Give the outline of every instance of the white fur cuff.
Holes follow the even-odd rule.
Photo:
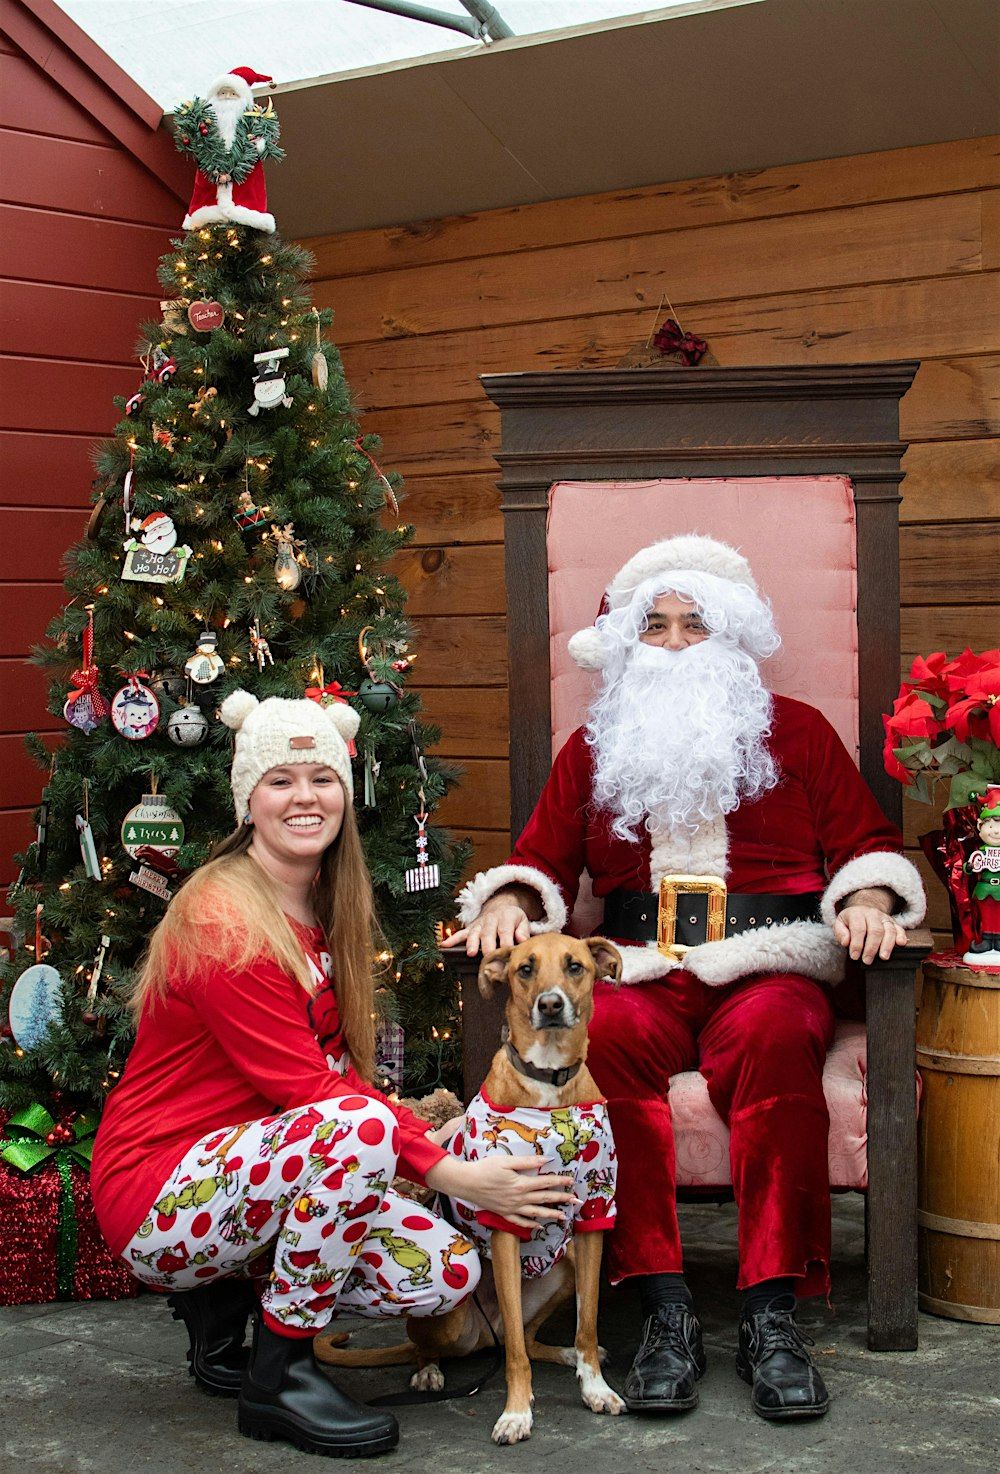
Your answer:
[[[719,941],[710,942],[691,949],[684,957],[683,966],[707,985],[723,986],[756,973],[794,973],[823,983],[834,984],[843,980],[846,952],[835,940],[829,928],[819,923],[802,921],[756,928]]]
[[[623,968],[620,984],[635,984],[663,977],[682,966],[682,964],[660,953],[656,946],[614,942],[622,956]]]
[[[458,894],[458,916],[464,928],[477,919],[487,901],[498,891],[509,885],[517,884],[529,886],[539,894],[544,910],[543,919],[531,923],[532,934],[564,930],[568,917],[567,908],[559,889],[549,876],[534,867],[523,865],[501,865],[477,874]]]
[[[891,889],[902,903],[902,909],[894,913],[894,920],[906,929],[921,925],[926,913],[926,901],[922,882],[916,867],[901,854],[894,852],[873,852],[857,856],[841,867],[830,880],[821,900],[821,916],[827,926],[833,927],[839,905],[856,890],[879,886]]]

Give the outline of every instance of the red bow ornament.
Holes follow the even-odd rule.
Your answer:
[[[653,344],[663,355],[677,354],[686,366],[694,366],[698,364],[708,349],[707,341],[689,332],[684,332],[675,318],[667,318],[654,335]]]
[[[356,691],[345,690],[339,682],[334,681],[321,686],[312,686],[305,689],[305,697],[325,707],[336,702],[348,704],[346,698],[358,695]],[[352,738],[347,740],[347,748],[349,756],[353,759],[357,754],[356,744]]]

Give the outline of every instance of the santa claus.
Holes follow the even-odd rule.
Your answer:
[[[269,101],[266,110],[255,103],[252,90],[255,85],[271,85],[273,78],[241,66],[214,82],[205,99],[198,97],[177,107],[174,118],[178,148],[193,156],[198,166],[190,207],[183,223],[186,230],[219,223],[249,226],[265,232],[275,231],[275,219],[268,209],[262,160],[266,158],[281,160],[285,152],[278,146],[279,124]]]
[[[698,1067],[714,1106],[730,1129],[731,1176],[739,1214],[739,1286],[744,1293],[737,1365],[759,1415],[774,1420],[822,1415],[830,1399],[794,1319],[796,1297],[829,1289],[830,1215],[823,1067],[834,1026],[829,987],[842,977],[846,958],[884,958],[925,915],[922,882],[830,723],[812,706],[767,692],[759,665],[780,646],[771,613],[744,558],[731,547],[702,536],[680,536],[637,552],[609,585],[596,626],[573,637],[569,651],[580,664],[604,674],[586,726],[575,731],[558,754],[540,799],[507,864],[477,875],[459,896],[462,928],[450,941],[474,956],[565,925],[584,869],[605,909],[604,930],[622,949],[627,987],[597,984],[588,1063],[608,1102],[619,1156],[618,1224],[607,1245],[611,1279],[636,1279],[646,1323],[624,1391],[631,1410],[668,1412],[694,1407],[705,1364],[702,1334],[683,1275],[668,1089],[672,1074]]]

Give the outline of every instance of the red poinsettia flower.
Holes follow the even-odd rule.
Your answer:
[[[908,691],[894,702],[892,715],[885,718],[886,730],[898,739],[910,739],[922,737],[933,738],[940,732],[941,726],[930,705],[916,692]]]
[[[946,673],[950,665],[945,651],[933,652],[927,657],[918,656],[914,659],[909,673],[902,685],[902,691],[918,690],[936,695],[947,700],[952,694]]]
[[[968,689],[969,682],[982,673],[1000,665],[1000,650],[996,649],[985,651],[978,656],[967,647],[961,654],[948,664],[945,674],[951,693],[972,694]]]
[[[954,703],[947,710],[946,719],[960,740],[965,741],[971,736],[980,736],[1000,746],[1000,652],[986,652],[990,656],[997,655],[996,661],[968,675],[964,683],[965,698]]]
[[[886,737],[883,753],[884,768],[887,773],[901,783],[907,786],[912,785],[913,777],[909,770],[904,767],[895,754],[894,748],[899,745],[898,739],[889,728],[889,718],[883,715]]]

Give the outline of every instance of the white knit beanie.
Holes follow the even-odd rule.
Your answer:
[[[684,534],[658,542],[642,549],[626,562],[609,584],[601,603],[600,615],[619,608],[629,602],[638,586],[651,577],[661,574],[699,572],[706,573],[746,587],[756,594],[758,590],[747,560],[734,548],[713,538],[697,534]],[[606,643],[599,628],[591,626],[574,634],[569,640],[568,652],[576,664],[587,670],[602,670],[607,658]]]
[[[356,734],[361,718],[345,701],[323,706],[311,700],[270,697],[261,702],[249,692],[238,688],[225,699],[219,711],[222,722],[237,733],[230,778],[238,824],[248,815],[250,795],[265,774],[273,768],[298,763],[324,765],[334,770],[344,785],[349,799],[353,799],[353,779],[347,743]]]

